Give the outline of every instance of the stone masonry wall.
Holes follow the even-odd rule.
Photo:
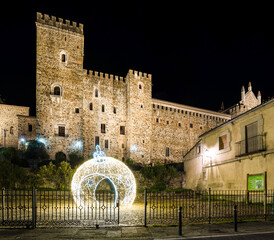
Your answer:
[[[29,114],[29,107],[16,106],[3,104],[0,104],[0,148],[3,147],[13,147],[17,148],[18,146],[18,137],[20,134],[20,130],[18,120],[18,115],[23,115],[28,116]]]
[[[95,148],[96,140],[107,155],[123,160],[131,158],[137,162],[145,163],[158,162],[181,162],[183,154],[197,141],[199,135],[229,119],[229,115],[219,113],[168,102],[152,99],[152,75],[141,72],[130,70],[125,78],[83,69],[84,44],[83,25],[61,19],[56,20],[54,16],[43,15],[37,12],[37,83],[36,92],[37,134],[39,138],[44,138],[50,157],[54,159],[56,152],[61,151],[67,155],[71,152],[78,152],[86,157],[90,157]],[[169,150],[169,156],[165,156],[167,146]],[[60,128],[66,130],[60,136]],[[56,87],[60,90],[55,92]]]

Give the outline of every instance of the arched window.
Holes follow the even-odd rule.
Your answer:
[[[54,88],[54,92],[53,90],[54,95],[60,96],[61,94],[61,90],[59,86],[55,86]]]
[[[14,133],[14,129],[12,125],[10,128],[10,134],[13,135]]]
[[[98,97],[98,89],[95,89],[95,97]]]
[[[61,57],[62,62],[66,62],[66,55],[64,54],[62,54]]]
[[[89,105],[89,109],[92,110],[93,110],[93,104],[91,102]]]

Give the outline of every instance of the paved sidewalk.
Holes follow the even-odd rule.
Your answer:
[[[269,232],[274,232],[274,222],[247,222],[238,224],[238,232],[235,234],[232,223],[226,224],[203,224],[183,226],[183,237],[178,236],[178,227],[150,227],[146,228],[142,227],[127,227],[103,228],[96,229],[92,228],[87,229],[85,228],[38,228],[33,230],[31,229],[0,229],[0,239],[26,239],[30,240],[39,239],[39,240],[44,239],[50,240],[51,239],[108,239],[161,239],[187,239],[196,238],[199,236],[220,236],[240,234],[247,234]]]

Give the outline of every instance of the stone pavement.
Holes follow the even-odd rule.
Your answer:
[[[25,239],[29,240],[40,239],[62,239],[60,240],[69,239],[141,239],[199,239],[199,236],[223,236],[239,234],[263,233],[270,232],[274,233],[274,222],[246,222],[238,224],[238,232],[235,234],[232,223],[220,224],[205,224],[189,225],[183,226],[183,235],[181,238],[178,234],[178,227],[124,227],[122,226],[110,228],[101,228],[97,229],[93,228],[37,228],[33,230],[31,229],[0,229],[0,239]]]

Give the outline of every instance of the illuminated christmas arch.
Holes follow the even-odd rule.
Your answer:
[[[92,196],[93,200],[99,201],[96,198],[96,191],[101,182],[105,180],[109,183],[114,192],[114,205],[115,207],[117,202],[119,198],[119,200],[121,205],[131,206],[135,198],[136,194],[136,182],[133,174],[130,170],[125,164],[118,160],[110,157],[106,157],[105,153],[101,149],[99,145],[96,146],[96,151],[93,155],[93,159],[91,159],[82,164],[76,171],[72,179],[71,188],[75,202],[79,205],[85,206],[87,199],[83,199],[83,196]]]

